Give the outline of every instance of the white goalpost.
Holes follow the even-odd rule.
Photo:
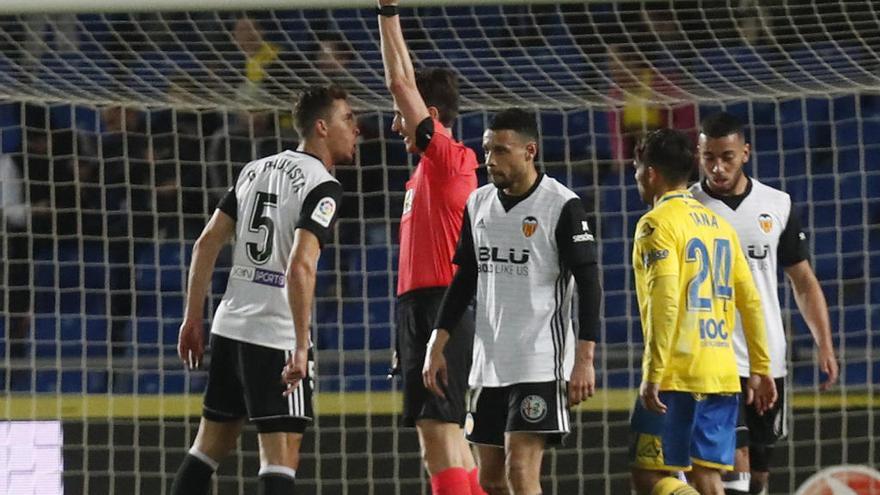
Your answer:
[[[49,473],[63,478],[63,493],[164,494],[195,433],[207,374],[184,371],[175,353],[192,244],[224,191],[247,161],[297,145],[290,112],[296,92],[308,85],[335,82],[349,90],[363,131],[356,165],[336,171],[345,191],[337,233],[320,260],[313,337],[318,350],[317,422],[307,432],[297,484],[307,494],[429,493],[413,431],[400,428],[400,383],[386,379],[394,338],[397,238],[405,183],[416,162],[390,127],[393,105],[384,84],[373,1],[254,0],[154,1],[134,7],[109,0],[0,1],[0,354],[0,433],[0,454],[0,493]],[[460,75],[462,112],[453,129],[457,138],[480,153],[482,132],[495,110],[517,104],[538,114],[541,137],[539,162],[545,171],[582,195],[599,241],[605,298],[597,366],[600,393],[577,411],[575,429],[564,447],[547,451],[543,484],[546,494],[628,493],[628,414],[639,383],[642,341],[630,263],[633,229],[643,211],[629,166],[633,141],[648,129],[673,125],[695,135],[700,117],[723,108],[743,118],[753,151],[748,173],[789,193],[810,237],[811,260],[829,303],[842,372],[839,386],[821,394],[811,335],[785,283],[781,295],[789,337],[789,437],[779,444],[771,473],[771,493],[794,493],[806,479],[829,465],[878,463],[880,354],[880,7],[870,0],[689,0],[595,1],[571,3],[482,0],[418,0],[401,8],[403,26],[416,66],[452,68]],[[249,429],[215,477],[214,494],[253,492],[259,462],[254,431]],[[212,309],[223,293],[230,260],[221,256],[211,292]],[[14,459],[20,449],[48,453]]]

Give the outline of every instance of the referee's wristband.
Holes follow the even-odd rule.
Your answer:
[[[382,6],[377,6],[376,11],[377,15],[387,17],[393,17],[399,15],[399,5],[384,5]]]

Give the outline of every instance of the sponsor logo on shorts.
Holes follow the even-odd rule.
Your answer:
[[[241,280],[258,284],[276,287],[285,287],[285,276],[283,273],[257,268],[238,265],[234,265],[230,272],[230,277],[237,280]]]
[[[637,438],[637,443],[635,448],[636,462],[641,465],[663,465],[662,443],[659,436],[644,434],[639,434]]]
[[[548,410],[547,403],[543,397],[536,395],[529,395],[522,400],[520,406],[520,411],[522,418],[531,423],[536,423],[542,421],[547,416]]]

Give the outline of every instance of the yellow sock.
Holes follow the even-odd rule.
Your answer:
[[[699,493],[692,487],[673,477],[666,477],[654,485],[651,495],[699,495]]]

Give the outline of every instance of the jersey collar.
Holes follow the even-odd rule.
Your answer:
[[[316,159],[317,160],[326,166],[321,158],[314,154],[306,151],[300,150],[294,150],[291,152],[304,154]]]
[[[747,186],[745,191],[739,195],[724,196],[717,194],[710,189],[705,178],[701,183],[701,189],[709,196],[724,203],[732,210],[736,210],[749,195],[752,191],[753,183],[750,177],[746,176],[747,180]]]
[[[665,201],[677,198],[693,198],[692,194],[688,191],[683,189],[676,190],[670,191],[661,196],[657,202],[655,206],[659,205]]]
[[[535,181],[528,191],[524,194],[520,196],[510,196],[506,194],[500,189],[497,190],[497,196],[503,207],[505,212],[509,212],[516,205],[530,197],[538,187],[544,177],[544,173],[539,172]]]

